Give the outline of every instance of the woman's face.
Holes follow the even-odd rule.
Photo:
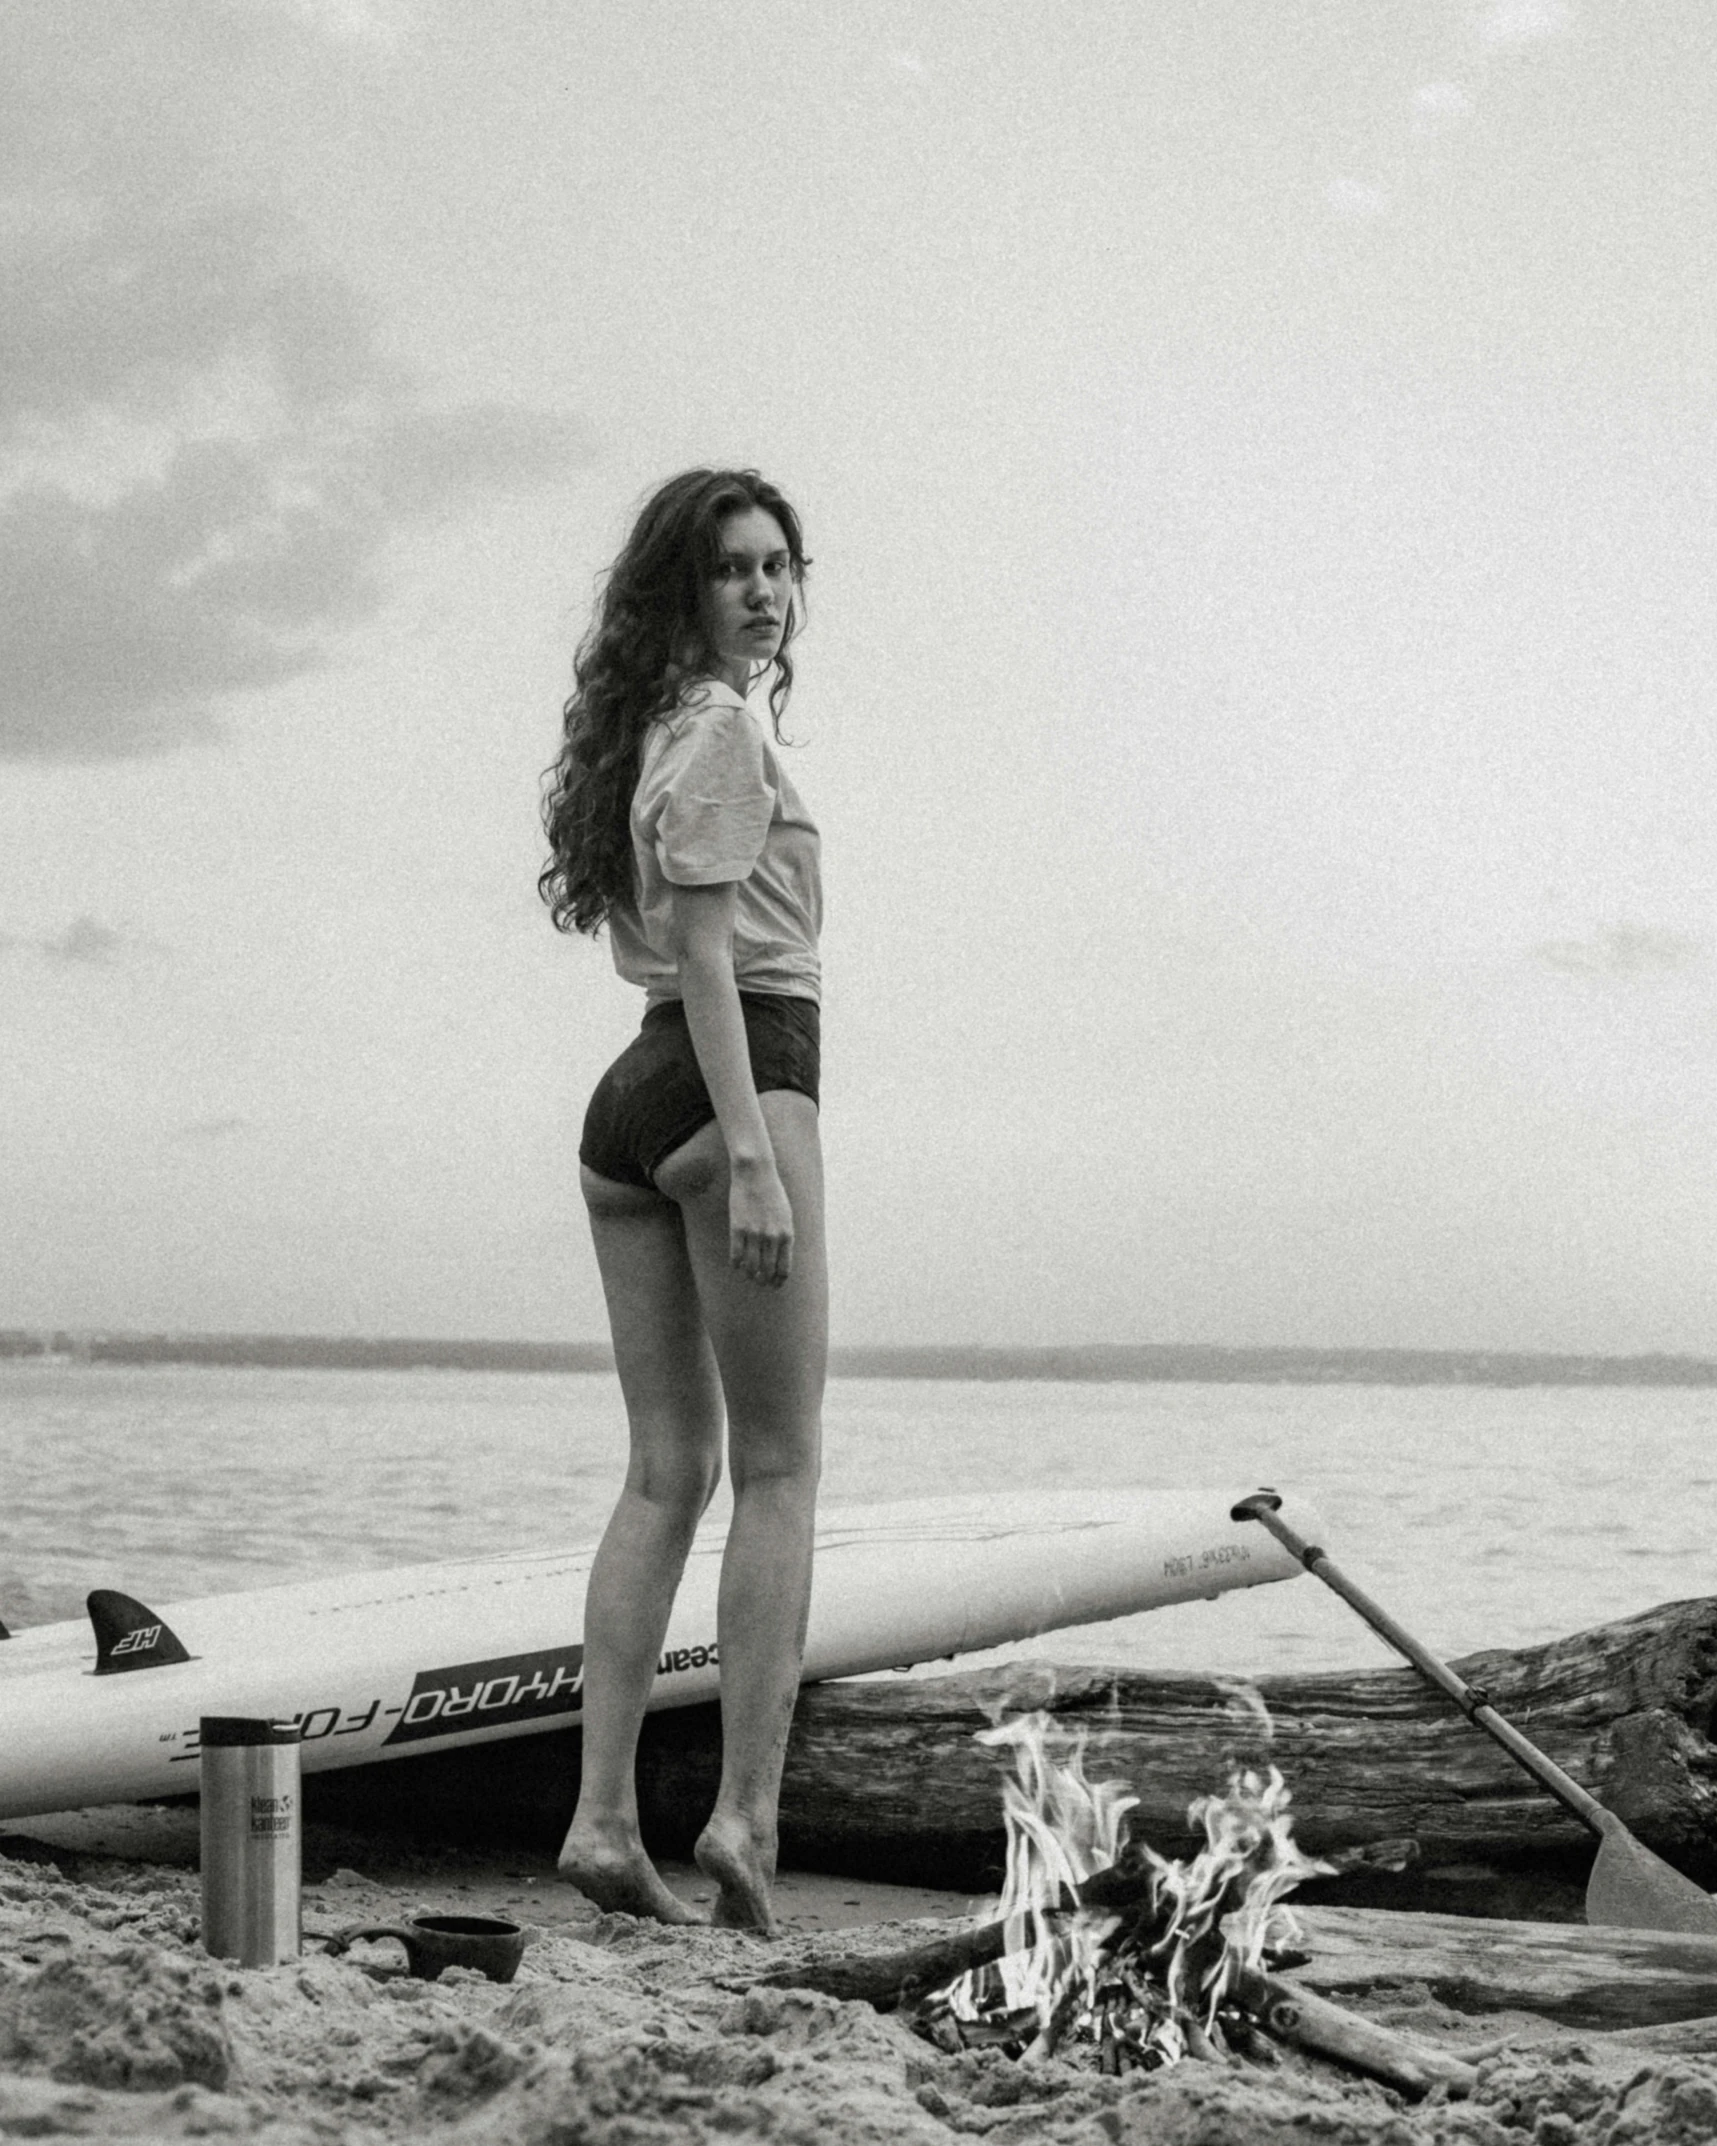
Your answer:
[[[718,526],[719,561],[704,595],[704,625],[713,674],[744,695],[752,673],[777,655],[789,619],[794,588],[791,557],[784,532],[773,514],[754,506],[726,517]]]

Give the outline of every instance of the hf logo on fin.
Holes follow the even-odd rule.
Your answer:
[[[101,1676],[182,1663],[193,1658],[165,1621],[135,1599],[115,1590],[96,1589],[86,1599],[97,1648],[96,1676]]]

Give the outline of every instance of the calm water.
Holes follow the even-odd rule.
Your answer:
[[[860,1502],[993,1485],[1217,1485],[1236,1496],[1266,1482],[1313,1499],[1327,1523],[1326,1548],[1425,1641],[1444,1653],[1541,1639],[1679,1597],[1717,1592],[1717,1393],[1706,1388],[1495,1389],[852,1380],[834,1383],[827,1413],[826,1499]],[[153,1603],[317,1574],[596,1536],[619,1478],[625,1434],[612,1377],[465,1373],[128,1367],[26,1361],[0,1364],[0,1617],[13,1626],[77,1614],[89,1586],[116,1585]],[[1049,1638],[1022,1652],[1231,1672],[1372,1663],[1388,1655],[1328,1591],[1306,1579]]]

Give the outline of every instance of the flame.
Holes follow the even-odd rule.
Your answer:
[[[1152,1951],[1164,1957],[1163,1978],[1177,2010],[1196,2018],[1207,2034],[1215,2028],[1217,2012],[1241,1970],[1258,1967],[1266,1954],[1298,1941],[1298,1925],[1282,1900],[1302,1879],[1331,1867],[1306,1857],[1292,1838],[1291,1794],[1279,1769],[1272,1765],[1264,1775],[1250,1769],[1232,1774],[1226,1794],[1197,1799],[1189,1809],[1189,1821],[1202,1826],[1206,1844],[1187,1865],[1149,1855],[1171,1907],[1167,1929]]]
[[[1041,2030],[1053,2016],[1068,1985],[1087,1981],[1120,1918],[1081,1911],[1069,1921],[1053,1913],[1061,1896],[1116,1860],[1125,1837],[1125,1820],[1138,1800],[1119,1783],[1090,1784],[1084,1772],[1085,1733],[1067,1736],[1047,1713],[1035,1712],[1007,1720],[976,1736],[979,1743],[1014,1751],[1014,1775],[1003,1784],[1008,1851],[1000,1911],[1007,1930],[1007,1953],[995,1967],[960,1978],[949,1994],[955,2016],[976,2019],[992,2008],[998,1991],[1006,2014],[1030,2013]]]
[[[1127,1818],[1139,1799],[1121,1782],[1090,1783],[1084,1770],[1085,1733],[1069,1733],[1045,1713],[1031,1713],[982,1732],[978,1741],[1011,1751],[1015,1768],[1003,1788],[1008,1860],[1001,1906],[1008,1948],[1002,1961],[960,1977],[925,2008],[925,2026],[939,2040],[938,2019],[946,2019],[956,2047],[983,2040],[1011,2045],[1030,2060],[1071,2044],[1089,2044],[1104,2070],[1158,2066],[1222,2048],[1219,2014],[1239,1974],[1299,1937],[1284,1898],[1301,1879],[1330,1867],[1307,1858],[1293,1841],[1288,1789],[1279,1769],[1235,1771],[1225,1794],[1197,1799],[1187,1815],[1204,1833],[1204,1845],[1188,1863],[1174,1862],[1128,1836]],[[1124,1859],[1140,1880],[1137,1905],[1125,1914],[1066,1906],[1066,1896],[1086,1880]]]

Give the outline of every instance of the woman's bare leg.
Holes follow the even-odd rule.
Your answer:
[[[629,1423],[630,1457],[626,1481],[592,1568],[586,1603],[581,1784],[577,1810],[559,1858],[559,1872],[600,1906],[678,1923],[702,1919],[667,1888],[648,1859],[639,1835],[634,1766],[638,1733],[691,1538],[720,1477],[722,1399],[678,1208],[660,1195],[582,1172],[582,1178]]]
[[[698,1864],[721,1886],[716,1920],[772,1933],[779,1786],[801,1668],[808,1610],[827,1345],[827,1289],[822,1170],[816,1106],[795,1091],[773,1090],[759,1098],[795,1221],[791,1278],[777,1290],[749,1281],[729,1265],[728,1176],[720,1129],[709,1125],[660,1165],[656,1183],[679,1205],[692,1272],[726,1403],[734,1508],[722,1571],[718,1615],[724,1764],[715,1808],[696,1849]]]

